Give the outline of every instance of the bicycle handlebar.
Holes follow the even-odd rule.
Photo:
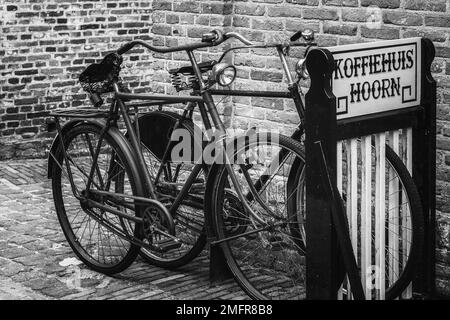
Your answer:
[[[129,51],[138,44],[152,51],[160,53],[168,53],[186,50],[190,51],[201,48],[216,46],[231,38],[235,38],[247,46],[262,47],[287,46],[312,46],[317,44],[313,42],[314,38],[314,34],[312,31],[308,30],[304,32],[300,31],[295,34],[291,38],[289,43],[279,44],[280,43],[262,44],[258,45],[253,43],[242,35],[236,32],[229,32],[223,33],[219,30],[212,30],[212,32],[203,34],[200,42],[193,43],[174,47],[155,47],[141,40],[137,40],[129,42],[124,45],[117,50],[117,54],[121,55]],[[295,43],[300,37],[304,38],[308,43]]]
[[[216,46],[231,38],[234,38],[239,40],[243,43],[247,45],[253,45],[253,43],[240,34],[235,32],[228,32],[224,34],[218,30],[214,30],[210,33],[203,34],[201,42],[193,43],[175,47],[156,47],[149,44],[141,40],[137,40],[129,42],[119,48],[116,52],[121,55],[127,52],[137,45],[141,45],[149,50],[154,51],[160,53],[167,53],[186,50],[193,50],[212,46]]]

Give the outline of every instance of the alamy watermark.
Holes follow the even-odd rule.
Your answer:
[[[367,16],[366,23],[366,27],[370,29],[379,29],[382,27],[383,23],[382,11],[378,6],[372,5],[366,9],[366,18]]]
[[[239,129],[228,129],[224,132],[219,130],[214,129],[203,131],[199,127],[195,127],[193,132],[184,128],[180,128],[173,131],[171,135],[171,161],[177,163],[193,163],[198,164],[202,163],[210,165],[215,164],[223,164],[252,165],[258,164],[268,166],[277,165],[276,151],[280,149],[279,144],[279,132],[275,130],[266,131],[253,129],[246,131]]]

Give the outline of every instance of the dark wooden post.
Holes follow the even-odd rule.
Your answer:
[[[334,67],[334,58],[327,49],[313,49],[308,54],[306,63],[311,79],[311,86],[306,95],[305,125],[306,181],[306,241],[307,245],[306,272],[306,291],[307,299],[337,299],[338,259],[337,241],[333,226],[331,212],[331,201],[324,187],[322,176],[323,172],[320,159],[313,159],[309,157],[317,157],[317,149],[315,142],[320,141],[324,153],[328,160],[331,182],[336,184],[336,99],[331,90],[331,77]]]
[[[421,197],[424,214],[424,230],[425,236],[423,256],[417,275],[414,280],[414,291],[429,297],[435,295],[435,242],[436,226],[435,219],[436,173],[436,82],[433,78],[431,72],[431,65],[435,56],[435,49],[431,40],[424,38],[422,39],[421,84],[421,106],[423,109],[422,116],[413,132],[413,170],[412,175]]]

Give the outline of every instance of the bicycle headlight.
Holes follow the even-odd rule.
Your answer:
[[[305,79],[309,78],[309,74],[306,68],[306,59],[300,59],[297,63],[295,68],[296,72],[301,79]]]
[[[236,69],[233,65],[226,63],[218,63],[213,66],[212,73],[214,78],[217,83],[222,86],[227,86],[231,84],[234,80],[236,76]]]

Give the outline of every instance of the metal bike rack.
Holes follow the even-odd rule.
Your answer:
[[[307,67],[311,77],[311,85],[306,97],[305,145],[306,153],[306,211],[307,257],[306,293],[308,299],[384,299],[384,258],[376,258],[381,271],[379,285],[374,294],[367,286],[367,263],[378,253],[369,251],[369,260],[362,258],[363,246],[362,242],[367,238],[367,229],[360,229],[367,220],[371,229],[379,230],[379,249],[394,242],[390,228],[385,232],[384,207],[371,208],[372,192],[389,201],[389,196],[377,185],[384,185],[384,161],[372,172],[371,165],[365,168],[364,160],[370,161],[373,141],[375,146],[376,159],[384,159],[385,144],[389,144],[404,162],[411,174],[419,192],[424,214],[424,248],[411,285],[403,292],[402,298],[423,298],[433,296],[435,289],[434,279],[435,243],[436,100],[436,84],[431,75],[430,67],[435,55],[435,50],[431,41],[424,37],[315,49],[307,55]],[[362,220],[363,211],[369,212],[370,219]],[[373,175],[376,179],[375,190],[371,189]],[[368,192],[370,198],[364,202],[363,192]],[[346,193],[345,205],[341,196]]]

